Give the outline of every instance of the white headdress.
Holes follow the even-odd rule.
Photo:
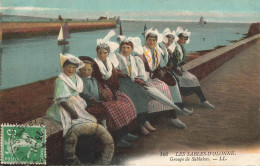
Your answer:
[[[186,44],[189,44],[190,40],[190,38],[191,32],[188,32],[188,29],[185,30],[185,32],[181,26],[178,26],[176,30],[176,35],[183,34],[183,35],[188,37],[188,41],[187,39]]]
[[[173,42],[177,42],[179,38],[176,34],[176,32],[174,30],[171,32],[170,28],[166,28],[163,32],[164,33],[162,33],[164,37],[163,36],[163,41],[164,43],[168,43],[168,38],[165,36],[170,35],[173,37],[173,40],[174,38]]]
[[[78,69],[84,67],[84,62],[82,61],[78,58],[71,54],[67,54],[63,55],[61,52],[59,56],[60,56],[60,64],[62,69],[63,67],[63,65],[66,60],[68,60],[73,63],[75,64],[79,64],[78,68],[77,66]]]
[[[106,48],[108,46],[110,49],[110,53],[113,53],[119,46],[119,44],[115,42],[111,42],[110,39],[112,37],[116,35],[115,31],[113,30],[112,30],[102,39],[97,39],[97,46],[100,46],[102,49],[102,47]]]
[[[118,35],[119,42],[121,43],[122,41],[126,41],[126,36],[120,35]]]
[[[146,36],[149,34],[152,34],[157,36],[157,43],[159,43],[163,41],[163,35],[158,32],[160,31],[156,30],[158,29],[152,30],[152,28],[148,29],[145,33],[145,38],[146,40]]]
[[[120,43],[124,41],[127,42],[131,41],[132,42],[134,47],[133,50],[135,52],[140,55],[143,54],[143,49],[140,38],[138,37],[128,37],[128,38],[125,36],[121,36],[121,35],[117,37],[120,39]]]

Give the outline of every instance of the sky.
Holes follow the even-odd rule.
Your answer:
[[[248,23],[260,21],[260,0],[0,0],[1,4],[1,13],[9,15],[16,15],[31,16],[56,18],[59,14],[65,18],[95,19],[101,16],[111,17],[118,16],[123,20],[146,20],[177,21],[194,21],[194,22],[198,21],[200,16],[203,16],[205,20],[212,22],[244,22]]]

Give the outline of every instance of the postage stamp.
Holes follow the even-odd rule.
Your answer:
[[[30,126],[18,125],[2,124],[1,127],[1,164],[46,164],[46,131],[45,126]]]

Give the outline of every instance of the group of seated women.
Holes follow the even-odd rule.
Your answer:
[[[141,40],[137,37],[129,37],[119,36],[120,43],[111,42],[109,39],[115,35],[115,31],[110,31],[108,35],[103,39],[98,39],[96,48],[97,56],[93,59],[87,56],[76,57],[70,54],[60,55],[61,66],[63,71],[56,80],[54,94],[54,102],[47,112],[48,116],[62,123],[64,137],[72,125],[79,123],[101,123],[113,135],[115,147],[131,147],[130,141],[138,140],[138,136],[133,135],[128,132],[128,125],[135,119],[140,134],[146,136],[157,129],[150,124],[149,119],[149,115],[156,112],[166,111],[169,115],[169,123],[179,128],[183,129],[187,127],[177,116],[177,114],[191,115],[193,112],[185,107],[182,101],[182,95],[189,95],[194,93],[199,97],[202,106],[209,108],[215,107],[207,101],[200,87],[199,82],[195,76],[183,69],[186,58],[186,53],[183,46],[189,40],[190,34],[187,30],[185,31],[179,26],[176,31],[171,32],[167,27],[161,35],[157,30],[148,29],[145,34],[145,46],[142,47]],[[80,69],[77,75],[76,69]],[[119,46],[119,51],[115,52]],[[176,34],[178,30],[178,37]]]

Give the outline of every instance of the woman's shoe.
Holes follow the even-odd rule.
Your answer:
[[[169,119],[170,124],[171,124],[177,127],[178,128],[182,129],[186,128],[186,125],[181,121],[177,118],[174,119],[172,118]]]
[[[150,121],[146,121],[144,124],[144,127],[149,130],[152,131],[156,131],[157,129],[152,126],[149,122]]]
[[[131,147],[132,144],[122,139],[121,139],[117,142],[116,147],[119,148],[127,148]]]
[[[214,109],[216,107],[214,106],[208,101],[203,101],[205,102],[201,102],[201,105],[205,108]]]
[[[122,139],[126,141],[134,141],[138,139],[139,137],[129,133],[126,134],[128,135],[123,136]]]
[[[193,114],[195,112],[193,110],[191,111],[184,107],[182,110],[182,114],[189,116]]]
[[[151,133],[143,126],[141,127],[140,128],[140,133],[145,136],[149,135]]]

